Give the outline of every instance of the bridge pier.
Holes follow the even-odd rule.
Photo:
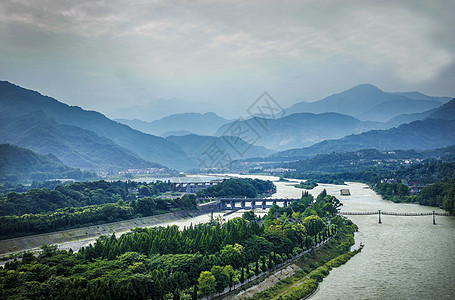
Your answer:
[[[436,225],[435,220],[435,211],[432,212],[433,218],[433,225]]]
[[[287,207],[288,203],[287,201],[284,201],[283,206],[286,207]]]
[[[377,223],[381,224],[382,223],[381,220],[381,210],[378,210],[379,218],[379,222]]]
[[[251,209],[253,209],[254,210],[256,206],[256,202],[255,201],[251,201]]]
[[[266,201],[262,201],[262,209],[264,209],[265,211],[266,207]]]
[[[241,201],[241,208],[244,209],[245,209],[245,201]]]
[[[235,209],[235,202],[231,200],[230,203],[232,211],[233,210]]]

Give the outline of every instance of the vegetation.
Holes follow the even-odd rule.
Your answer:
[[[52,154],[44,155],[39,154],[27,149],[7,144],[0,144],[0,182],[37,181],[43,181],[56,178],[63,179],[90,180],[97,177],[96,173],[83,171],[79,169],[73,168],[66,166]]]
[[[57,209],[71,207],[78,207],[90,205],[96,205],[108,203],[115,203],[120,200],[126,201],[136,199],[136,196],[154,196],[164,192],[173,190],[173,184],[169,182],[139,183],[131,181],[125,182],[120,181],[114,182],[109,182],[102,180],[91,182],[76,182],[63,185],[57,185],[54,189],[46,188],[33,188],[24,193],[11,192],[6,195],[0,197],[0,216],[11,215],[19,215],[33,213],[39,213],[53,211]]]
[[[304,189],[312,189],[317,186],[318,186],[318,184],[315,180],[311,179],[308,179],[308,180],[300,182],[300,184],[293,185],[295,186],[293,187]]]
[[[269,180],[265,180],[245,178],[232,178],[223,180],[220,184],[208,188],[197,193],[198,197],[226,197],[241,198],[245,197],[250,198],[263,197],[263,196],[272,194],[276,192],[276,188],[274,184]]]
[[[454,215],[455,213],[455,179],[444,179],[434,183],[433,185],[424,188],[420,193],[415,196],[415,201],[423,205],[426,205],[440,207]]]
[[[36,257],[29,253],[22,254],[22,259],[9,262],[0,270],[0,298],[51,299],[67,298],[76,299],[192,299],[216,293],[239,282],[244,281],[263,270],[271,269],[277,264],[311,247],[316,243],[337,232],[335,248],[341,250],[349,249],[355,227],[351,222],[333,214],[339,204],[336,198],[322,193],[313,204],[313,197],[305,192],[302,199],[285,208],[273,207],[260,223],[256,216],[247,216],[251,221],[241,218],[234,219],[227,222],[223,220],[215,220],[209,223],[190,226],[181,230],[176,226],[153,228],[137,228],[117,238],[113,235],[99,238],[95,244],[81,249],[77,252],[59,250],[51,246],[44,246],[40,254]],[[328,217],[331,217],[331,226],[327,228]]]
[[[313,293],[317,289],[318,285],[329,273],[333,268],[338,267],[344,264],[352,257],[361,251],[362,248],[342,254],[334,258],[325,264],[324,261],[333,257],[341,252],[335,248],[332,244],[328,244],[323,250],[319,250],[311,255],[312,257],[300,260],[296,263],[305,271],[299,271],[291,277],[280,280],[276,285],[249,298],[251,300],[268,299],[272,299],[279,295],[282,295],[277,299],[290,300],[296,300],[303,299]],[[316,267],[317,267],[314,271],[310,271]]]
[[[331,181],[335,182],[354,181],[364,182],[368,184],[385,199],[397,202],[417,202],[423,205],[439,207],[451,213],[455,213],[454,197],[453,190],[455,174],[455,162],[431,161],[427,161],[419,164],[415,164],[392,171],[382,167],[373,168],[369,168],[360,172],[350,172],[327,174],[311,174],[294,172],[285,174],[286,177],[295,178],[317,178],[318,182],[327,182]],[[415,195],[411,194],[410,186],[419,186],[422,190]]]
[[[165,199],[146,197],[128,202],[120,200],[115,203],[111,203],[78,207],[72,207],[60,208],[54,211],[34,214],[25,214],[18,216],[0,216],[0,239],[8,238],[26,235],[37,234],[62,230],[78,227],[94,225],[125,220],[140,217],[150,216],[178,210],[188,210],[197,208],[197,200],[194,194],[188,194],[176,199]]]
[[[156,197],[165,192],[173,190],[174,185],[169,182],[139,183],[130,181],[126,182],[119,181],[115,182],[97,181],[95,182],[77,182],[59,186],[56,182],[47,182],[45,188],[32,188],[22,193],[10,192],[0,197],[0,239],[33,234],[49,232],[78,227],[130,219],[137,217],[149,216],[177,210],[195,209],[197,205],[196,195],[185,195],[181,198],[171,199],[161,199]],[[5,191],[13,189],[17,190],[24,187],[20,185],[10,185],[3,185]],[[38,183],[33,184],[37,187],[42,185]]]

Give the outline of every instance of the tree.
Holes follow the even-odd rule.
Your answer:
[[[222,292],[226,286],[228,286],[230,278],[229,279],[229,275],[222,266],[213,266],[210,272],[215,277],[216,281],[216,292]]]
[[[251,211],[247,211],[243,213],[242,218],[248,221],[254,221],[256,218],[254,211],[250,210]]]
[[[215,278],[210,271],[202,271],[198,279],[198,291],[201,296],[207,296],[215,294],[216,290],[216,280]]]
[[[314,236],[319,232],[325,227],[325,223],[323,221],[320,217],[315,215],[313,215],[306,217],[304,220],[304,224],[307,232],[310,236]]]

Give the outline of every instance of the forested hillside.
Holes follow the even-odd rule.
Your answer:
[[[0,182],[5,181],[11,182],[24,181],[43,181],[51,179],[68,179],[85,180],[94,179],[98,176],[92,172],[88,172],[66,166],[58,159],[53,154],[41,155],[30,150],[7,144],[0,144]]]

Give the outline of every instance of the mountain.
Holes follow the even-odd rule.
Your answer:
[[[417,150],[426,150],[450,146],[455,144],[455,120],[426,119],[422,121],[415,121],[411,123],[400,125],[399,127],[386,130],[374,130],[355,135],[351,135],[335,140],[326,140],[306,148],[292,149],[275,154],[275,156],[285,158],[300,157],[335,152],[343,152],[356,151],[362,149],[370,149],[384,150],[395,149],[408,150],[412,149]]]
[[[134,120],[120,119],[115,120],[119,122],[146,133],[160,136],[170,131],[178,131],[182,130],[199,135],[213,135],[218,128],[229,121],[212,112],[202,114],[200,113],[187,113],[175,114],[150,122],[143,121],[135,119]]]
[[[380,128],[382,124],[370,122],[363,122],[353,117],[336,113],[325,113],[321,114],[305,113],[298,113],[275,119],[255,118],[229,123],[222,126],[216,132],[216,136],[231,135],[231,131],[241,127],[242,134],[241,138],[250,143],[263,146],[278,151],[292,148],[308,146],[326,139],[331,139],[340,138],[347,135],[355,133],[359,133],[376,128]]]
[[[224,153],[228,154],[230,160],[255,157],[265,157],[275,152],[264,147],[249,144],[237,137],[226,137],[200,136],[192,134],[191,135],[181,136],[168,136],[166,139],[176,144],[182,148],[190,159],[192,159],[194,163],[193,168],[204,168],[204,164],[199,161],[199,157],[202,160],[209,157],[206,155],[214,149],[214,145],[218,149],[222,149]],[[208,162],[206,167],[210,167],[210,162]]]
[[[194,134],[190,132],[185,130],[179,130],[177,131],[167,131],[160,136],[166,138],[168,137],[171,136],[184,136]]]
[[[41,112],[49,119],[42,121],[53,129],[54,133],[46,132],[46,128],[42,127],[33,140],[38,141],[40,135],[57,138],[65,135],[64,128],[60,125],[67,125],[71,132],[77,132],[77,136],[82,142],[85,135],[94,148],[79,142],[79,149],[68,148],[68,145],[63,145],[72,152],[81,151],[86,148],[85,155],[92,156],[91,150],[96,150],[96,143],[109,148],[112,153],[117,153],[119,158],[127,152],[130,158],[139,156],[142,165],[144,161],[155,162],[177,168],[186,163],[185,153],[176,145],[162,138],[135,130],[126,125],[111,120],[100,113],[92,111],[87,111],[75,106],[69,106],[54,99],[3,81],[0,85],[0,113],[3,119],[7,117],[12,120],[23,118],[25,113],[31,115]],[[28,134],[24,127],[24,131],[15,130],[18,139]],[[27,147],[27,139],[22,138],[22,146]],[[66,134],[66,142],[71,144],[70,135]],[[37,152],[43,153],[44,149],[36,149]],[[61,156],[67,150],[60,149]],[[27,125],[19,123],[20,128]],[[90,132],[81,132],[80,128]],[[56,154],[60,158],[66,163],[64,158]],[[1,137],[6,134],[4,129]],[[43,119],[42,115],[37,119]],[[40,146],[45,148],[46,144]],[[58,150],[54,148],[49,150]],[[9,142],[5,140],[1,142]]]
[[[414,121],[421,120],[425,119],[438,109],[439,108],[435,108],[424,112],[411,114],[403,114],[396,116],[385,123],[384,124],[383,129],[387,129],[400,126],[401,124],[410,123]]]
[[[413,114],[425,112],[432,109],[435,109],[441,106],[443,104],[441,102],[428,100],[414,100],[406,98],[401,99],[396,99],[384,102],[379,104],[375,106],[369,110],[357,116],[361,120],[367,120],[381,122],[385,122],[395,117],[399,114]]]
[[[432,111],[430,115],[425,118],[428,119],[437,119],[450,120],[454,120],[455,118],[455,98],[452,99],[452,100],[447,103],[443,105],[438,109],[434,111]]]
[[[453,120],[455,117],[455,98],[438,108],[432,109],[421,113],[409,114],[405,114],[399,115],[393,118],[384,124],[385,129],[398,126],[405,123],[410,123],[417,120],[432,119],[442,119]]]
[[[406,97],[410,99],[417,100],[427,100],[438,101],[442,103],[446,103],[450,101],[452,99],[449,97],[439,97],[429,96],[419,92],[415,91],[413,92],[389,92],[392,94],[398,95]]]
[[[42,111],[36,112],[25,112],[22,114],[6,114],[0,111],[0,143],[9,143],[26,148],[45,155],[51,153],[57,157],[65,164],[72,167],[95,170],[121,170],[131,168],[139,168],[156,167],[160,165],[148,162],[140,158],[126,149],[119,146],[110,140],[99,136],[92,132],[75,126],[58,124],[55,120],[51,119]]]
[[[299,102],[285,110],[293,113],[304,112],[319,113],[330,112],[334,112],[353,116],[361,120],[365,120],[380,122],[384,122],[400,114],[407,113],[416,113],[441,106],[447,98],[443,97],[432,97],[417,92],[405,93],[393,93],[385,92],[370,84],[362,84],[348,90],[335,94],[314,102]]]
[[[12,182],[17,181],[35,180],[42,181],[50,179],[79,179],[77,180],[91,179],[95,178],[97,174],[86,172],[82,172],[78,169],[69,167],[64,164],[52,154],[44,155],[39,154],[27,149],[8,144],[0,144],[0,181],[8,181]]]

